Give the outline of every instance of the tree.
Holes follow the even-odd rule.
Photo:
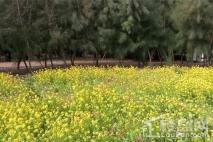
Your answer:
[[[32,50],[30,47],[30,35],[31,15],[31,7],[32,5],[31,0],[17,0],[13,1],[7,0],[9,1],[2,1],[2,8],[1,12],[3,19],[1,27],[2,27],[6,37],[8,38],[7,40],[11,42],[13,43],[11,43],[7,42],[9,46],[13,48],[13,53],[18,60],[17,68],[19,69],[19,66],[22,60],[23,60],[26,67],[27,69],[28,67],[28,66],[26,62],[26,59],[31,57],[30,54]]]
[[[15,60],[18,62],[17,66],[19,69],[21,61],[24,61],[26,68],[31,68],[31,60],[39,60],[42,66],[41,60],[45,61],[46,68],[49,59],[53,67],[53,59],[62,59],[67,66],[67,58],[71,60],[73,66],[76,57],[84,57],[84,55],[93,55],[97,66],[99,65],[99,59],[107,57],[123,60],[130,57],[138,61],[139,66],[146,65],[148,60],[151,64],[154,56],[158,55],[158,57],[161,62],[165,61],[169,63],[173,62],[176,53],[181,54],[182,60],[187,54],[187,60],[192,61],[193,54],[196,49],[206,53],[211,64],[213,57],[213,12],[213,0],[161,0],[159,1],[149,0],[61,0],[0,0],[0,52],[10,60]]]
[[[211,0],[187,0],[183,1],[179,0],[175,9],[173,12],[173,16],[174,22],[177,27],[179,31],[179,35],[183,38],[179,41],[184,45],[186,46],[187,53],[187,57],[188,61],[192,61],[193,57],[193,52],[194,54],[195,49],[199,49],[203,52],[204,52],[208,55],[210,62],[212,59],[212,51],[211,47],[212,43],[213,17],[212,9],[213,11],[213,9]],[[185,41],[187,43],[185,43],[181,41]]]

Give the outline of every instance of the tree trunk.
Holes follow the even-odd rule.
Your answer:
[[[21,13],[20,2],[19,0],[16,0],[17,11],[18,17],[18,21],[19,21],[21,26],[21,30],[22,30],[25,36],[24,38],[27,45],[27,48],[29,48],[29,43],[27,39],[26,41],[27,36],[26,38],[26,31],[23,29],[24,25]],[[24,57],[23,61],[25,65],[26,69],[28,69],[28,65],[27,65],[25,57]],[[18,63],[18,70],[20,67],[20,63]],[[20,61],[21,63],[21,60]]]
[[[17,64],[17,69],[20,70],[20,66],[22,59],[23,58],[19,58]]]
[[[32,69],[31,62],[32,52],[31,52],[29,40],[25,39],[27,46],[28,51],[27,49],[27,55],[29,66],[30,69]]]
[[[159,50],[157,50],[157,51],[159,58],[161,67],[162,65],[163,67],[163,64],[161,56]]]
[[[38,58],[38,61],[42,68],[43,68],[43,66],[42,62],[40,58]]]
[[[149,61],[150,65],[152,62],[152,53],[150,53],[149,49],[148,51]]]
[[[25,65],[25,68],[28,70],[29,69],[27,63],[25,59],[23,61]]]
[[[172,64],[174,64],[175,58],[174,54],[174,50],[172,50]]]
[[[32,66],[30,58],[28,62],[29,64],[29,68],[32,69]]]
[[[50,57],[51,68],[55,67],[54,66],[52,57]]]
[[[213,31],[212,34],[210,44],[211,48],[210,46],[210,51],[209,62],[210,67],[212,65],[213,55]]]
[[[50,3],[47,3],[50,1],[46,0],[45,1],[45,12],[47,20],[47,24],[48,28],[47,27],[48,31],[48,35],[52,34],[51,33],[52,22],[51,24],[52,21],[51,12],[51,8],[49,7],[51,7]],[[53,68],[53,66],[52,55],[50,55],[50,60],[52,68]],[[47,55],[48,53],[46,53],[46,55],[45,59],[46,57],[45,62],[45,67],[47,67]],[[51,54],[53,53],[50,53]]]
[[[183,66],[183,54],[181,54],[181,66]]]
[[[74,66],[75,66],[75,56],[76,56],[74,52],[71,57],[71,65]]]
[[[6,58],[6,62],[7,61],[11,62],[12,60],[12,56],[10,52],[7,52]]]
[[[212,66],[213,64],[212,65],[213,61],[213,41],[211,44],[211,51],[209,61],[210,61],[209,65]]]
[[[106,52],[105,51],[104,55],[103,55],[101,60],[104,60],[106,56]]]
[[[53,61],[53,57],[51,52],[50,54],[50,58],[51,68],[55,67],[54,66]]]
[[[99,58],[97,56],[96,61],[96,67],[99,67]]]
[[[32,66],[30,56],[28,60],[29,66],[29,68],[32,69]]]
[[[62,52],[63,60],[65,68],[66,66],[67,68],[67,64],[65,54],[63,50]]]
[[[99,67],[99,60],[98,53],[97,53],[93,56],[95,56],[95,66],[98,67]]]
[[[44,60],[45,64],[45,68],[47,68],[47,53],[45,53],[45,60],[44,58],[45,62]]]

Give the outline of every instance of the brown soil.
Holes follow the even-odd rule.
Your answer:
[[[26,69],[24,63],[21,63],[20,68],[21,69],[17,70],[17,62],[0,62],[0,72],[5,72],[13,74],[18,74],[22,75],[26,74],[31,73],[34,71],[39,70],[44,68],[44,62],[41,63],[37,61],[32,61],[31,64],[32,69]],[[101,67],[116,66],[128,67],[132,66],[136,67],[138,66],[138,62],[131,60],[124,60],[121,62],[118,60],[108,59],[106,60],[100,60],[99,64],[100,64]],[[95,61],[93,60],[83,60],[79,59],[75,61],[75,66],[95,66]],[[66,61],[67,65],[65,65],[63,61],[59,60],[54,60],[53,62],[54,66],[53,68],[67,68],[71,67],[71,65],[70,61]],[[166,63],[154,62],[148,65],[152,67],[155,66],[161,66],[166,65]],[[181,66],[193,66],[191,65],[190,65],[185,62],[183,64],[180,62],[176,62],[173,64]],[[192,65],[201,66],[206,66],[206,64],[202,63],[197,63]],[[49,60],[48,64],[48,68],[52,68],[50,62]]]

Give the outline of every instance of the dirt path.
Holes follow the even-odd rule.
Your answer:
[[[31,64],[32,69],[26,69],[26,68],[23,62],[22,62],[20,66],[20,70],[17,70],[17,62],[0,62],[0,72],[5,72],[13,74],[27,74],[40,69],[44,68],[44,62],[32,61]],[[131,60],[125,60],[121,62],[118,61],[120,60],[107,59],[109,60],[100,60],[99,64],[101,65],[99,66],[121,66],[128,67],[132,66],[136,67],[138,66],[138,62]],[[79,59],[75,61],[75,65],[78,66],[95,66],[95,61],[90,59],[91,60],[83,60]],[[66,68],[71,67],[71,63],[70,61],[66,61],[67,65],[65,65],[63,61],[59,60],[55,60],[53,61],[54,67],[52,68]],[[151,64],[148,65],[152,67],[155,66],[159,66],[163,65],[159,62],[154,62]],[[205,66],[204,63],[197,63],[195,64],[192,65],[202,66]],[[181,62],[175,62],[175,66],[176,65],[182,66]],[[49,60],[48,63],[48,68],[51,68],[51,64]],[[184,66],[188,66],[185,62],[183,65]],[[163,64],[165,64],[164,62]]]
[[[16,69],[17,67],[17,62],[0,62],[0,70],[7,69]],[[76,60],[75,63],[76,66],[85,65],[95,65],[95,61],[93,60]],[[100,65],[118,65],[121,63],[117,60],[100,60]],[[32,61],[31,64],[32,68],[43,67],[45,66],[45,63],[44,62]],[[137,65],[137,62],[136,62],[132,60],[126,60],[122,61],[122,64],[125,65],[133,65],[133,66]],[[63,61],[59,60],[54,60],[53,62],[54,66],[62,66],[66,64]],[[20,69],[25,69],[25,66],[23,62],[20,65]],[[66,61],[67,65],[70,65],[71,64],[70,61]],[[51,64],[49,60],[47,63],[48,66],[51,66]],[[29,65],[28,61],[27,64]]]
[[[31,64],[32,69],[26,69],[26,68],[23,62],[20,64],[20,68],[21,69],[17,70],[17,62],[0,62],[0,72],[5,72],[13,74],[25,74],[30,73],[37,70],[42,69],[44,68],[45,64],[44,62],[32,61]],[[54,66],[53,68],[66,68],[71,67],[71,63],[70,61],[66,61],[66,66],[65,63],[63,61],[59,60],[54,60],[53,62]],[[75,66],[95,66],[95,61],[93,60],[82,60],[80,59],[75,61]],[[119,61],[118,60],[114,60],[108,59],[110,60],[100,60],[100,63],[99,61],[100,66],[112,66],[121,65]],[[124,60],[126,61],[122,61],[122,66],[137,66],[137,62],[130,60]],[[50,61],[47,62],[48,68],[52,68]],[[27,61],[27,63],[29,67],[29,63]]]

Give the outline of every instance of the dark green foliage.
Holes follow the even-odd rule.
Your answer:
[[[96,60],[96,66],[99,62],[99,59],[107,57],[115,58],[121,60],[125,59],[127,56],[131,56],[141,64],[146,65],[147,61],[152,62],[153,57],[157,56],[159,60],[171,63],[174,61],[175,54],[183,56],[186,54],[188,61],[192,61],[194,52],[198,51],[206,54],[210,64],[212,62],[213,38],[213,0],[123,0],[0,0],[0,56],[10,55],[12,59],[18,61],[18,68],[21,61],[24,61],[26,67],[30,67],[30,60],[45,60],[45,66],[47,66],[47,60],[59,59],[63,59],[65,65],[67,60],[71,60],[73,66],[76,55],[79,57],[84,57],[91,54]],[[29,64],[26,63],[28,59]]]

